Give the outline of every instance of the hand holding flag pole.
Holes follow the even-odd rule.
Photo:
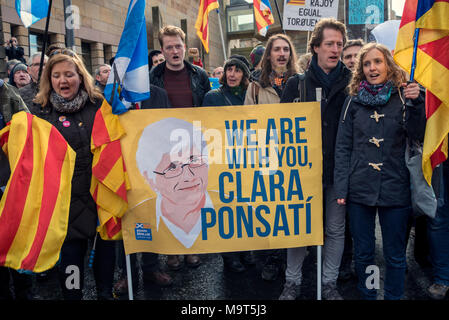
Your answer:
[[[411,67],[410,78],[407,84],[413,83],[414,81],[414,75],[416,67],[416,59],[418,46],[419,40],[419,28],[416,28],[414,34],[414,44],[412,60]],[[414,105],[413,104],[409,98],[406,98],[405,105],[406,107],[410,107]]]

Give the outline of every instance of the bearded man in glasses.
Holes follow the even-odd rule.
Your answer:
[[[148,184],[157,195],[155,205],[156,229],[157,233],[166,228],[180,243],[184,248],[191,248],[201,232],[201,208],[213,208],[212,201],[207,191],[208,177],[207,151],[204,140],[200,132],[196,132],[192,124],[183,120],[175,118],[166,118],[149,125],[144,129],[138,143],[136,155],[137,167]],[[192,262],[197,255],[188,255],[185,260],[188,265],[193,267]]]

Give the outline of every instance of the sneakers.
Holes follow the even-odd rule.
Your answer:
[[[342,296],[339,293],[337,289],[336,283],[331,283],[327,284],[323,284],[322,289],[322,298],[326,300],[344,300]]]
[[[284,288],[280,296],[279,295],[279,300],[294,300],[299,296],[300,292],[300,285],[297,285],[292,281],[287,280],[284,285]]]
[[[434,283],[429,287],[427,288],[427,292],[430,297],[435,300],[440,300],[444,299],[449,289],[449,286],[444,285],[435,283]]]

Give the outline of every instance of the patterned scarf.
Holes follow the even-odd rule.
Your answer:
[[[54,91],[51,92],[50,97],[50,101],[54,109],[62,113],[74,113],[80,110],[85,104],[89,97],[86,91],[82,89],[80,89],[77,95],[73,99],[69,101],[59,95]]]
[[[380,106],[385,105],[388,101],[391,95],[393,84],[391,81],[388,81],[384,84],[373,85],[368,83],[365,79],[360,84],[358,94],[354,97],[354,101],[360,103],[364,105],[375,106]]]
[[[286,74],[288,72],[284,72],[280,77],[275,71],[272,71],[269,77],[270,81],[270,82],[272,86],[278,94],[280,96],[281,96],[286,84],[287,80],[288,80]]]

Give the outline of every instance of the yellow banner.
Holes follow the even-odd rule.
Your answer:
[[[121,141],[126,166],[129,176],[131,189],[128,193],[129,211],[123,216],[122,227],[126,254],[138,252],[152,252],[164,254],[187,254],[253,250],[323,245],[321,117],[319,102],[303,103],[172,109],[132,110],[120,116],[120,121],[127,134]]]

